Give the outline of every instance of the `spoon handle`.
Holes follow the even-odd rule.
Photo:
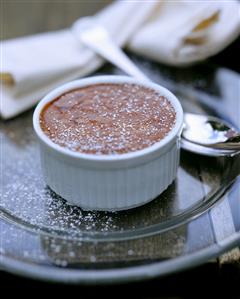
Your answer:
[[[102,26],[98,25],[94,26],[93,28],[89,27],[89,28],[83,31],[78,31],[77,24],[74,28],[73,28],[75,32],[77,37],[87,46],[92,49],[103,57],[108,61],[119,67],[119,68],[129,75],[141,80],[145,80],[150,81],[150,79],[137,67],[119,47],[113,42],[106,31]]]

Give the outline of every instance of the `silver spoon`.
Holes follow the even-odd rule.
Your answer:
[[[183,148],[192,152],[210,156],[224,156],[228,155],[232,156],[239,152],[240,152],[240,134],[226,122],[216,117],[186,113],[184,114],[185,122],[182,133],[182,148]],[[79,40],[84,44],[121,69],[128,74],[141,80],[151,81],[150,80],[128,57],[112,40],[105,28],[102,26],[92,17],[87,17],[76,21],[72,27],[72,31]]]
[[[182,133],[181,145],[183,149],[209,156],[233,156],[240,153],[240,134],[229,124],[225,121],[221,119],[212,116],[208,116],[189,113],[184,113],[184,125]]]

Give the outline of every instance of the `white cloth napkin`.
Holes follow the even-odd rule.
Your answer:
[[[240,29],[240,6],[238,2],[229,0],[230,1],[183,1],[171,1],[163,2],[160,6],[156,7],[154,15],[152,15],[148,23],[141,27],[132,38],[129,45],[130,49],[135,52],[143,55],[152,59],[166,64],[178,66],[191,64],[200,61],[218,53],[228,45],[239,35]]]
[[[117,1],[107,7],[95,16],[105,27],[119,46],[128,46],[130,50],[164,63],[175,65],[183,65],[199,61],[215,54],[220,51],[236,38],[239,32],[239,4],[235,1],[222,2],[216,1],[188,2],[190,1]],[[1,42],[1,92],[0,113],[2,118],[10,118],[26,110],[36,104],[40,98],[53,88],[65,82],[88,75],[100,67],[104,62],[100,57],[85,47],[75,38],[70,29],[40,34]]]

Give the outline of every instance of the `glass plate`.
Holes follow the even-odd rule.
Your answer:
[[[38,147],[32,128],[32,110],[14,119],[1,123],[1,190],[0,213],[0,263],[3,269],[23,275],[48,280],[76,283],[109,283],[145,279],[170,273],[202,263],[230,248],[240,244],[240,160],[240,156],[229,158],[218,158],[195,155],[185,151],[181,152],[181,162],[176,180],[164,193],[148,204],[132,210],[112,213],[96,212],[85,212],[78,208],[69,205],[46,186],[42,178],[39,160]],[[156,82],[165,86],[174,92],[180,99],[185,111],[210,114],[222,117],[231,122],[236,127],[240,128],[239,109],[239,75],[229,70],[204,64],[190,69],[176,69],[163,66],[132,56],[133,60]],[[103,68],[99,74],[121,74],[118,70],[108,65]]]

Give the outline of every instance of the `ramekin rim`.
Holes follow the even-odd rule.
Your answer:
[[[158,84],[148,81],[144,81],[133,78],[132,77],[115,75],[101,75],[99,76],[87,77],[82,79],[71,81],[60,86],[51,91],[40,101],[35,109],[33,116],[33,125],[35,132],[40,140],[51,149],[56,151],[61,154],[74,158],[92,161],[123,161],[148,155],[165,148],[173,139],[180,134],[183,124],[183,112],[181,104],[174,94],[164,87]],[[100,83],[104,83],[125,84],[123,83],[136,84],[150,88],[151,88],[167,98],[174,107],[176,114],[176,121],[173,127],[170,131],[164,138],[150,146],[143,149],[126,153],[105,155],[101,154],[90,154],[73,151],[65,147],[63,147],[55,143],[45,134],[40,125],[39,118],[41,112],[48,102],[49,103],[64,93],[72,90],[78,88]]]

